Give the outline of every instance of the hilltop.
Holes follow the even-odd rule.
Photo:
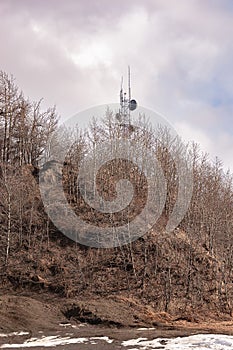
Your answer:
[[[129,142],[137,149],[146,144],[161,165],[167,184],[165,205],[160,218],[147,233],[134,241],[114,248],[95,248],[70,240],[49,220],[39,189],[39,161],[44,154],[47,146],[53,144],[55,149],[64,139],[70,147],[62,168],[52,154],[43,175],[52,184],[60,175],[67,200],[76,214],[97,226],[106,227],[108,216],[88,210],[77,188],[77,177],[80,163],[84,156],[100,144],[115,137],[122,138],[126,134],[115,123],[114,115],[110,112],[97,126],[95,119],[86,133],[78,132],[74,139],[66,129],[59,133],[58,118],[54,108],[41,112],[40,103],[32,103],[24,98],[7,74],[1,72],[0,87],[0,128],[1,132],[0,177],[1,236],[0,247],[0,289],[1,301],[0,328],[10,330],[28,326],[26,319],[31,321],[33,312],[41,322],[31,323],[33,330],[42,325],[56,327],[56,320],[67,320],[111,327],[162,327],[177,324],[205,324],[211,320],[228,322],[232,321],[232,270],[233,189],[231,174],[224,172],[220,161],[210,162],[207,156],[200,151],[197,145],[182,145],[181,140],[174,140],[166,129],[152,130],[143,118],[136,121],[138,127],[127,135]],[[126,219],[130,221],[144,206],[146,199],[146,176],[134,164],[120,160],[101,169],[97,177],[97,188],[104,199],[110,200],[116,197],[116,183],[125,176],[136,188],[136,195],[128,218],[125,211],[121,216],[114,215],[114,225],[120,226]],[[193,191],[189,208],[177,227],[170,234],[166,233],[166,226],[177,199],[179,189],[178,172],[174,158],[174,154],[182,161],[188,156],[193,176]],[[61,220],[66,225],[65,217],[61,216]]]

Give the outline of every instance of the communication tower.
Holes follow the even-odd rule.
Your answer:
[[[135,99],[131,99],[131,81],[130,66],[128,66],[128,97],[126,92],[124,92],[123,87],[123,76],[121,80],[120,97],[120,106],[119,113],[116,114],[116,118],[120,124],[121,126],[131,128],[129,127],[133,127],[131,124],[130,116],[130,112],[135,110],[137,107],[137,103]]]

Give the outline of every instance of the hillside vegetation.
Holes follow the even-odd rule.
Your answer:
[[[178,190],[178,179],[173,154],[180,149],[181,141],[177,139],[175,145],[168,129],[152,130],[145,118],[135,121],[138,127],[128,135],[132,142],[136,141],[136,146],[144,145],[153,151],[160,162],[167,182],[167,194],[165,206],[160,219],[148,233],[130,244],[114,248],[103,249],[93,248],[81,245],[64,236],[50,221],[44,209],[40,194],[38,182],[39,162],[49,143],[58,144],[69,139],[72,145],[63,167],[63,182],[67,198],[76,213],[83,216],[86,220],[93,220],[77,192],[76,180],[80,161],[89,149],[106,140],[122,136],[120,127],[116,125],[113,114],[108,111],[105,118],[98,124],[94,119],[87,132],[76,131],[75,135],[68,130],[61,131],[55,107],[42,112],[41,102],[32,102],[26,99],[15,84],[14,79],[2,71],[0,77],[0,229],[0,290],[1,294],[27,295],[42,300],[61,301],[61,310],[66,317],[92,323],[100,323],[105,320],[115,325],[127,324],[120,316],[119,311],[121,307],[134,310],[135,317],[127,325],[136,325],[146,321],[154,323],[163,316],[163,321],[171,319],[193,321],[204,320],[209,317],[223,319],[231,316],[233,309],[233,259],[232,233],[233,229],[233,198],[232,175],[223,171],[221,163],[217,158],[213,163],[195,144],[183,145],[179,157],[188,157],[193,173],[193,196],[188,210],[178,227],[170,234],[165,233],[165,227],[176,201]],[[114,172],[104,169],[102,177],[97,184],[103,196],[115,196],[115,184],[118,179]],[[143,202],[143,181],[141,190],[132,210],[139,208]],[[52,182],[56,175],[56,168],[48,163],[47,174]],[[104,216],[100,213],[94,216],[97,224],[103,224]],[[134,181],[141,181],[142,177],[131,176]],[[119,163],[118,170],[125,164]]]

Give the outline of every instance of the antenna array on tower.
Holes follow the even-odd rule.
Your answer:
[[[126,92],[124,92],[123,87],[123,76],[121,80],[120,97],[120,108],[119,113],[117,113],[116,117],[120,123],[121,122],[124,126],[130,125],[130,112],[135,110],[137,108],[137,104],[136,100],[132,99],[131,98],[131,77],[130,66],[128,66],[128,97]]]

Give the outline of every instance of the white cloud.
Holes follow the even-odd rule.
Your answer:
[[[201,129],[197,127],[192,126],[184,121],[175,124],[175,128],[177,132],[182,138],[184,140],[188,142],[192,142],[193,141],[199,144],[200,144],[201,148],[207,152],[212,152],[213,148],[213,144],[211,140],[205,132]]]
[[[214,136],[209,134],[202,129],[197,126],[191,125],[184,121],[175,123],[175,129],[185,142],[193,142],[199,144],[201,150],[205,153],[205,152],[209,154],[209,159],[213,161],[217,157],[223,162],[223,166],[225,170],[230,169],[233,173],[233,152],[232,154],[233,146],[233,139],[231,134],[226,131],[217,133],[216,132]]]

